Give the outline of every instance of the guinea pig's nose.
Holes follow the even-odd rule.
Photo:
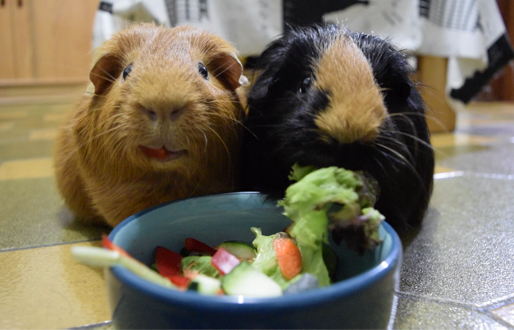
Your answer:
[[[155,111],[152,110],[145,107],[142,107],[143,112],[153,121],[156,121],[158,117]]]
[[[169,119],[173,121],[177,120],[184,111],[184,107],[174,107],[170,109],[163,111],[156,111],[152,109],[145,107],[141,107],[143,111],[152,121],[157,121],[158,117],[166,118],[167,115]]]
[[[170,119],[173,121],[179,118],[180,116],[184,111],[184,107],[177,107],[172,109],[170,115]]]

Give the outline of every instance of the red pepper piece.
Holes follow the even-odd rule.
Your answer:
[[[206,253],[209,255],[213,256],[217,251],[217,250],[206,244],[193,238],[186,238],[185,243],[185,248],[190,251]]]
[[[219,248],[216,253],[212,256],[211,263],[220,273],[222,275],[228,274],[235,267],[240,263],[240,260],[235,256],[223,248]]]
[[[182,257],[180,254],[161,246],[156,246],[156,264],[158,272],[163,276],[167,277],[174,276],[178,276],[176,275],[182,276],[181,265]]]
[[[103,234],[102,237],[102,245],[103,247],[113,251],[115,251],[119,253],[124,256],[132,258],[127,252],[120,247],[116,245],[113,243],[112,242],[107,235]]]
[[[172,276],[166,276],[171,282],[179,287],[183,288],[187,288],[188,287],[190,282],[191,282],[191,279],[188,278],[180,275],[176,275]]]

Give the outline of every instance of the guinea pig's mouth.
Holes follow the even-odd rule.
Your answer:
[[[175,151],[171,151],[167,149],[163,146],[161,148],[157,149],[151,148],[141,145],[139,146],[141,150],[147,157],[161,161],[165,162],[174,160],[179,158],[187,153],[187,150],[183,149]]]

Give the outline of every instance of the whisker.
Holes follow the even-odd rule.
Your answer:
[[[395,116],[404,116],[406,115],[411,116],[415,116],[424,117],[425,119],[429,119],[431,120],[441,128],[447,130],[447,129],[444,124],[439,118],[439,117],[435,115],[435,111],[431,109],[428,109],[424,112],[412,112],[396,113],[390,114],[388,115],[392,117]]]
[[[398,112],[396,113],[390,113],[387,115],[391,117],[400,116],[407,116],[405,115],[411,116],[415,116],[424,117],[428,114],[424,113],[416,112]]]
[[[101,137],[114,131],[119,130],[128,125],[122,124],[116,124],[116,126],[112,127],[107,130],[100,133],[90,138],[90,141],[93,141]],[[121,116],[121,114],[117,115],[120,116]]]
[[[213,129],[209,127],[208,128],[220,141],[223,145],[227,154],[228,158],[230,162],[231,165],[232,163],[231,158],[231,154],[229,149],[225,142],[217,132]]]
[[[405,150],[408,154],[410,161],[414,161],[415,159],[414,155],[409,150],[407,145],[401,141],[400,141],[396,138],[391,136],[381,135],[380,138],[380,140],[386,140],[391,143],[389,145],[392,143],[396,145]],[[417,147],[416,150],[417,152]]]
[[[220,118],[227,120],[227,124],[236,124],[246,130],[250,133],[253,134],[249,128],[243,123],[243,120],[229,116],[227,116],[223,115],[218,112],[210,112],[209,115],[216,116],[217,116]],[[211,103],[215,103],[217,102],[213,102]]]
[[[200,128],[199,128],[202,133],[204,137],[205,144],[204,148],[204,152],[208,151],[207,150],[208,140],[207,136],[204,131]]]
[[[424,181],[423,179],[412,164],[408,162],[405,163],[410,166],[408,166],[408,167],[415,176],[419,184],[419,186],[425,191],[423,192],[427,194],[430,188],[429,187],[425,187]],[[405,158],[403,157],[393,150],[383,145],[379,146],[383,148],[394,153],[396,157],[400,156],[405,162]],[[381,151],[382,154],[386,155],[385,151]]]
[[[399,119],[403,119],[403,121],[408,123],[410,126],[412,132],[417,136],[417,130],[414,123],[413,123],[412,119],[407,116],[408,115],[402,114],[401,114]],[[390,118],[397,117],[395,116],[391,117],[390,115]]]
[[[216,72],[215,70],[214,74],[214,77],[217,78],[228,70],[237,63],[234,63],[230,64],[231,65],[225,67],[221,72]]]
[[[390,152],[391,154],[396,156],[396,159],[400,160],[404,162],[404,164],[409,165],[409,167],[416,173],[415,168],[411,162],[400,153],[397,151],[383,144],[377,143],[377,147],[382,148]]]
[[[100,78],[102,78],[112,83],[116,82],[117,78],[113,76],[108,72],[102,68],[100,68],[101,70],[105,75],[105,76],[95,73],[91,71],[90,74]]]
[[[417,116],[432,120],[434,122],[441,128],[445,128],[445,126],[441,120],[435,115],[430,113],[433,113],[433,111],[427,111],[423,113],[416,112],[412,112],[396,113],[389,114],[390,117],[403,116]]]
[[[375,162],[385,175],[389,174],[388,173],[388,172],[380,160],[376,157],[372,157],[371,159]],[[384,151],[380,150],[377,151],[381,154],[379,155],[384,155]]]
[[[392,131],[387,131],[393,134],[397,134],[401,135],[406,136],[422,144],[428,148],[433,150],[436,151],[430,143],[425,141],[422,139],[417,137],[417,136],[404,132],[396,130],[390,130]]]

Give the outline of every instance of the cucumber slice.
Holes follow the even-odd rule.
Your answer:
[[[318,280],[316,276],[309,273],[306,273],[302,275],[301,274],[299,279],[298,279],[293,283],[288,286],[283,292],[285,294],[297,293],[317,288],[319,287]]]
[[[239,265],[234,268],[231,272],[223,277],[221,281],[221,286],[224,292],[229,295],[239,295],[251,297],[273,297],[282,295],[282,289],[277,283],[263,273],[253,267],[246,261],[242,261]]]
[[[252,245],[246,242],[238,241],[227,241],[215,247],[216,249],[223,248],[235,256],[239,259],[244,260],[252,259],[256,257],[256,248]]]
[[[208,276],[201,274],[199,274],[193,279],[192,284],[196,284],[196,291],[201,294],[210,295],[217,295],[221,287],[221,283],[218,279]]]

